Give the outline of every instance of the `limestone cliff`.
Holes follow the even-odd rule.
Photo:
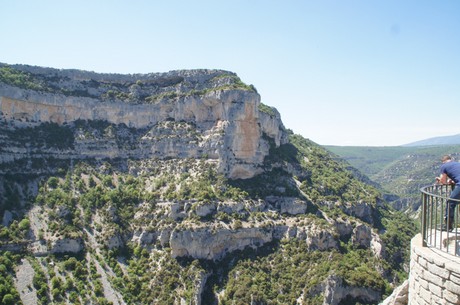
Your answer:
[[[260,111],[260,97],[253,87],[243,84],[235,74],[226,71],[209,70],[176,71],[159,74],[133,75],[114,75],[68,70],[58,70],[26,66],[14,66],[15,74],[29,76],[28,82],[16,83],[6,76],[0,84],[0,109],[3,120],[15,119],[22,122],[21,127],[32,126],[46,122],[72,126],[77,121],[102,121],[144,131],[145,135],[140,138],[135,148],[127,150],[114,147],[113,143],[101,143],[80,135],[74,141],[74,147],[56,152],[62,158],[83,158],[90,156],[115,158],[128,156],[136,158],[157,157],[165,157],[198,158],[204,155],[219,161],[219,171],[234,179],[252,177],[262,171],[261,166],[269,150],[269,140],[278,146],[286,142],[287,138],[279,114],[273,109],[271,113]],[[0,161],[6,162],[33,154],[38,154],[44,151],[28,151],[23,147],[10,145],[1,151]],[[175,138],[167,137],[172,128],[186,128],[189,136],[182,138],[174,131]]]

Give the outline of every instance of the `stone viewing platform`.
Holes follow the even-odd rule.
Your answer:
[[[451,231],[446,231],[447,224],[445,219],[445,213],[452,187],[451,185],[440,185],[436,184],[422,188],[421,229],[421,234],[416,235],[411,241],[411,254],[409,279],[403,292],[409,293],[400,293],[398,302],[392,304],[428,305],[439,304],[460,304],[460,235],[458,211],[453,216],[447,215],[454,220]]]
[[[452,255],[460,256],[460,227],[449,232],[444,231],[437,229],[430,229],[427,234],[426,241],[428,242],[427,245],[432,248],[436,248],[444,252],[448,253]]]
[[[451,231],[441,230],[446,224],[444,214],[452,187],[448,185],[430,185],[421,189],[422,194],[421,223],[421,234],[417,234],[411,241],[411,247],[409,279],[395,289],[391,296],[384,300],[381,305],[427,305],[460,304],[460,222],[458,210],[453,217],[454,221]]]
[[[454,255],[440,249],[432,247],[423,247],[422,239],[422,235],[418,234],[411,240],[411,256],[409,282],[409,287],[408,304],[414,305],[453,304],[460,304],[460,257]]]

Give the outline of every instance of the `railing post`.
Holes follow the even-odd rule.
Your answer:
[[[447,253],[460,256],[460,231],[458,227],[459,223],[460,199],[450,199],[452,188],[450,185],[439,185],[437,184],[424,187],[420,189],[422,193],[421,200],[421,213],[420,217],[421,225],[422,247],[436,248]],[[450,201],[459,207],[454,207],[452,212],[448,206]],[[452,229],[449,231],[449,222],[445,220],[446,215],[448,220],[452,218]],[[453,211],[454,215],[450,215]]]
[[[422,222],[421,226],[422,234],[422,247],[427,247],[427,241],[426,243],[427,237],[427,195],[424,193],[422,193]]]

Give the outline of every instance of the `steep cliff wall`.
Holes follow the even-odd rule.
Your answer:
[[[0,109],[3,120],[15,120],[17,128],[48,122],[73,126],[75,121],[104,121],[117,125],[125,125],[130,128],[149,130],[152,134],[166,121],[183,122],[188,123],[200,137],[195,143],[183,143],[174,147],[170,145],[160,145],[156,138],[141,137],[138,152],[134,153],[117,149],[104,149],[108,157],[128,155],[143,157],[153,156],[182,157],[190,157],[195,158],[206,155],[219,161],[219,170],[231,178],[249,178],[261,172],[261,165],[269,149],[269,139],[278,146],[287,140],[282,123],[276,110],[269,114],[265,112],[259,111],[260,97],[253,88],[245,85],[232,73],[224,71],[203,70],[170,72],[165,74],[154,74],[129,76],[100,74],[70,70],[56,70],[24,66],[16,66],[11,74],[28,75],[28,82],[16,83],[5,78],[0,83]],[[88,141],[83,145],[77,140],[71,151],[62,151],[57,155],[77,155],[82,157],[91,156],[94,152],[87,151]],[[10,156],[5,152],[0,158],[3,162],[18,158]],[[9,147],[10,151],[20,152],[22,147]],[[99,151],[96,155],[103,157]]]

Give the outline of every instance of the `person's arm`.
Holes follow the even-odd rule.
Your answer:
[[[436,177],[436,183],[439,184],[447,184],[448,182],[448,177],[446,173],[442,173],[439,177]]]

